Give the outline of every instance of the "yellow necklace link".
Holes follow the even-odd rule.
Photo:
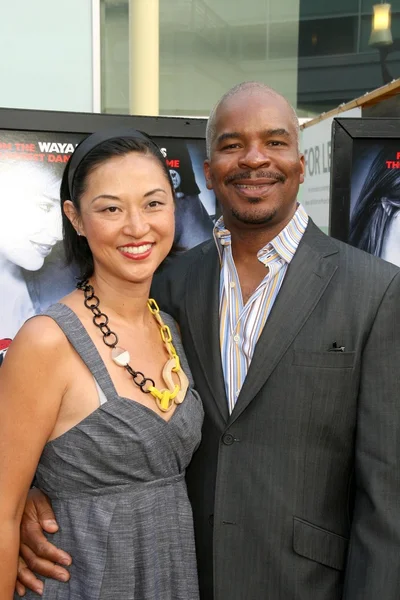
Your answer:
[[[159,326],[162,341],[167,351],[169,358],[163,368],[162,377],[167,387],[160,390],[156,387],[153,379],[147,377],[139,371],[135,371],[129,364],[130,358],[129,352],[118,345],[118,335],[110,329],[108,316],[99,308],[100,300],[96,295],[93,287],[88,280],[83,280],[77,283],[77,288],[82,290],[84,294],[84,305],[93,313],[93,323],[102,333],[104,344],[111,349],[111,358],[117,365],[125,368],[141,391],[152,395],[161,411],[168,412],[172,408],[174,403],[179,404],[183,402],[189,385],[189,381],[181,367],[179,358],[173,345],[171,332],[168,326],[163,322],[158,305],[154,299],[149,299],[147,305]],[[177,376],[180,384],[175,384],[172,375],[173,371]]]

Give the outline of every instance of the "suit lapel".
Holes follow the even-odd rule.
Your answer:
[[[214,241],[203,246],[203,254],[200,260],[193,264],[188,276],[186,298],[186,312],[193,343],[206,380],[218,411],[218,417],[226,423],[229,415],[221,360],[219,334],[219,298],[220,264],[217,250]],[[209,407],[212,411],[215,407]]]
[[[311,220],[288,269],[280,291],[264,328],[257,343],[250,367],[236,404],[229,420],[229,425],[236,420],[263,386],[315,307],[337,268],[335,262],[326,260],[326,256],[337,253],[338,249],[331,239],[320,232]]]

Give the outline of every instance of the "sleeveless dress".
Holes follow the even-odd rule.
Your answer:
[[[43,600],[195,600],[199,599],[192,515],[185,484],[185,470],[200,442],[203,410],[200,398],[193,389],[193,382],[175,324],[169,315],[162,314],[165,323],[170,327],[174,344],[190,383],[184,402],[178,405],[168,423],[150,409],[132,400],[118,396],[107,370],[95,346],[75,313],[64,304],[55,304],[44,313],[55,320],[93,375],[106,400],[92,413],[71,429],[45,445],[36,474],[36,485],[51,498],[60,531],[48,537],[50,541],[72,555],[71,578],[67,584],[44,578]],[[37,600],[40,596],[28,591],[24,599]]]

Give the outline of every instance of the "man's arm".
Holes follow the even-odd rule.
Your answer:
[[[362,357],[362,368],[358,402],[355,467],[356,494],[344,587],[343,600],[398,600],[400,596],[400,273],[396,274],[384,295],[379,308]]]
[[[59,565],[69,566],[72,562],[70,556],[50,543],[42,532],[54,533],[59,529],[49,500],[40,490],[33,488],[29,492],[21,524],[21,542],[16,591],[22,597],[26,587],[37,593],[41,594],[43,590],[43,583],[35,577],[34,573],[62,581],[69,581],[70,573]]]

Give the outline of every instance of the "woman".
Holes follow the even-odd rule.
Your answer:
[[[0,164],[0,182],[2,215],[0,221],[0,260],[2,293],[0,299],[0,338],[12,338],[26,319],[34,315],[36,311],[23,273],[37,271],[42,268],[45,260],[61,237],[61,220],[59,212],[59,180],[50,168],[46,169],[43,164],[37,165],[18,162],[5,162]]]
[[[393,160],[386,150],[381,150],[375,157],[370,167],[352,213],[350,223],[350,233],[349,240],[351,244],[395,264],[400,266],[400,170],[387,168],[387,159]]]
[[[0,494],[0,517],[5,533],[0,540],[0,586],[3,600],[12,599],[16,573],[20,518],[28,489],[36,470],[36,484],[51,497],[60,527],[53,541],[73,556],[70,582],[62,583],[49,579],[44,581],[43,599],[95,599],[154,600],[162,599],[193,600],[198,598],[196,567],[191,512],[184,480],[185,468],[199,442],[203,413],[201,403],[194,391],[176,328],[170,316],[159,313],[156,303],[148,300],[153,273],[171,250],[174,233],[174,200],[172,183],[161,153],[149,139],[138,132],[92,134],[77,147],[67,166],[61,186],[65,250],[68,258],[78,262],[83,277],[76,290],[38,317],[27,322],[12,342],[0,371],[0,488],[8,492]],[[29,591],[25,598],[38,597]]]

